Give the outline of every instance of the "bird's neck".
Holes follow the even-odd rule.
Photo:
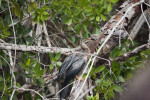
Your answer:
[[[84,53],[90,53],[90,50],[88,46],[84,44],[82,44],[81,47],[82,48]]]

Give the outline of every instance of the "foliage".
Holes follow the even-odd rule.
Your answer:
[[[108,100],[114,98],[116,93],[122,92],[124,83],[128,81],[128,80],[132,78],[133,72],[137,70],[141,66],[139,66],[143,61],[148,59],[150,52],[150,51],[148,48],[147,50],[142,52],[138,55],[134,56],[127,60],[123,62],[119,62],[113,61],[111,65],[111,68],[107,68],[103,65],[96,68],[93,68],[90,74],[90,77],[92,77],[96,83],[96,88],[94,90],[96,93],[96,95],[92,97],[87,96],[88,100]],[[111,58],[115,58],[123,54],[132,50],[137,46],[138,46],[138,43],[134,42],[134,47],[130,40],[125,40],[121,45],[121,47],[115,47],[111,52],[110,56]],[[100,94],[101,94],[101,96],[97,95]]]
[[[37,23],[40,23],[41,25],[45,24],[48,29],[48,34],[51,38],[52,45],[60,45],[64,47],[69,47],[69,45],[65,43],[59,38],[53,37],[57,35],[58,32],[56,28],[47,22],[50,18],[54,23],[73,43],[78,44],[80,37],[86,38],[93,34],[100,34],[100,23],[106,21],[110,15],[109,13],[112,9],[113,5],[115,5],[118,0],[0,0],[0,39],[2,39],[8,43],[14,43],[14,32],[12,22],[16,25],[14,25],[17,44],[30,45],[37,45],[38,37],[40,37],[36,32]],[[132,73],[138,68],[139,63],[143,61],[143,58],[145,61],[150,53],[149,49],[137,55],[131,58],[126,61],[120,63],[113,61],[112,63],[111,70],[103,65],[96,68],[93,68],[89,76],[91,77],[96,85],[94,92],[95,95],[92,97],[88,96],[87,98],[90,100],[106,100],[114,98],[115,94],[121,92],[123,83],[132,77]],[[32,87],[36,90],[40,88],[44,89],[38,93],[42,94],[46,91],[44,83],[45,81],[43,77],[48,74],[52,74],[55,71],[59,69],[61,65],[63,60],[63,56],[59,53],[55,54],[49,53],[48,58],[39,58],[41,57],[39,53],[38,54],[26,52],[17,52],[16,65],[18,70],[14,73],[16,78],[20,77],[16,84],[18,88],[24,85],[24,84],[28,84],[26,80],[32,80],[32,84],[37,88]],[[0,50],[0,95],[0,99],[5,100],[9,100],[13,90],[12,87],[13,83],[12,82],[12,76],[10,68],[10,60],[8,55],[6,51]],[[111,53],[109,57],[114,58],[123,54],[124,53],[129,51],[134,48],[126,44],[132,45],[129,40],[124,42],[120,47],[116,47]],[[25,92],[21,95],[23,95],[25,99],[30,100],[31,96],[30,92]],[[47,65],[42,63],[41,60],[45,60],[50,63]],[[17,90],[13,99],[20,94]],[[35,99],[42,99],[36,93]],[[25,25],[26,21],[28,17],[30,22]],[[46,43],[41,40],[41,45],[46,45]],[[9,3],[11,12],[9,10],[8,3]],[[139,44],[134,43],[136,47]],[[12,52],[13,57],[14,59],[14,52]],[[10,16],[12,13],[12,21]],[[46,38],[42,37],[43,41]]]
[[[84,37],[88,37],[90,33],[88,29],[90,27],[94,27],[92,33],[95,33],[100,34],[99,25],[100,20],[101,22],[101,18],[104,22],[107,18],[106,17],[112,9],[112,5],[118,1],[119,0],[57,0],[50,3],[50,9],[54,9],[53,10],[52,16],[53,20],[57,20],[58,18],[59,17],[55,17],[59,15],[61,19],[62,23],[68,25],[68,29],[71,30],[72,28],[76,31],[75,32],[79,34],[82,30],[82,36]]]
[[[0,38],[4,39],[5,37],[10,36],[10,32],[8,30],[8,25],[5,26],[4,24],[3,26],[2,19],[0,19],[0,30],[1,28],[0,32],[1,32]]]
[[[23,79],[24,78],[32,80],[32,84],[35,86],[41,87],[43,88],[45,87],[43,83],[45,82],[44,78],[43,77],[44,74],[49,71],[50,72],[55,68],[60,67],[62,63],[59,61],[61,54],[62,53],[58,53],[54,56],[51,52],[50,54],[51,64],[48,66],[51,66],[43,69],[43,66],[35,59],[32,58],[36,55],[35,54],[29,53],[22,53],[24,54],[20,55],[20,62],[19,60],[18,64],[20,68],[18,68],[22,71],[20,72],[23,72],[23,70],[27,71],[21,74],[17,72],[15,72],[15,74],[16,78],[19,74],[19,77]],[[11,79],[12,75],[8,72],[11,70],[9,69],[8,69],[9,71],[5,72],[4,70],[3,74],[5,75],[0,76],[0,93],[3,93],[4,90],[4,96],[3,94],[2,100],[7,100],[7,96],[8,97],[11,95],[12,91],[12,89],[7,90],[9,89],[7,88],[11,88]],[[9,62],[9,57],[8,59],[4,52],[1,51],[0,54],[5,58],[0,58],[0,60],[3,66],[4,67],[8,68],[7,63],[4,59],[8,60]],[[17,86],[20,87],[21,87],[21,81],[22,81],[24,80],[21,80],[17,81]],[[26,99],[31,99],[31,96],[25,96]],[[40,97],[38,96],[35,98],[40,99]],[[29,95],[28,93],[25,95]]]

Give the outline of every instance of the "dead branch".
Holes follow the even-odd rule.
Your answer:
[[[138,20],[132,30],[131,30],[129,38],[131,38],[133,40],[135,38],[141,27],[144,23],[145,21],[143,14],[141,14],[140,18]],[[144,15],[148,16],[147,17],[147,19],[149,15],[150,17],[150,9],[148,9],[144,11]]]
[[[115,61],[119,62],[124,61],[132,57],[133,56],[134,56],[145,50],[150,48],[150,44],[149,43],[145,44],[135,48],[135,49],[129,52],[125,53],[122,55],[112,60]]]
[[[64,33],[64,32],[61,31],[51,19],[49,19],[48,22],[50,22],[50,23],[55,29],[58,34],[58,36],[59,36],[65,39],[68,43],[70,45],[74,47],[76,47],[76,45],[71,41],[70,40]]]
[[[51,53],[49,52],[54,53],[62,52],[60,53],[65,54],[67,54],[65,55],[72,53],[76,51],[79,51],[80,49],[80,47],[79,47],[72,49],[66,48],[52,47],[37,46],[33,46],[21,45],[17,45],[9,43],[0,43],[0,49],[10,50],[25,51],[32,52],[47,53]]]

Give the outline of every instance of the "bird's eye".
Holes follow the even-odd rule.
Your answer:
[[[82,42],[86,44],[90,43],[91,40],[87,39],[83,40]]]
[[[90,42],[90,41],[86,41],[85,44],[91,43]]]

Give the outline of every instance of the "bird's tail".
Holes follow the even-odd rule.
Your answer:
[[[67,95],[69,91],[69,86],[67,86],[71,80],[71,78],[66,78],[63,83],[62,88],[63,89],[60,93],[60,98],[61,100],[65,98]]]

